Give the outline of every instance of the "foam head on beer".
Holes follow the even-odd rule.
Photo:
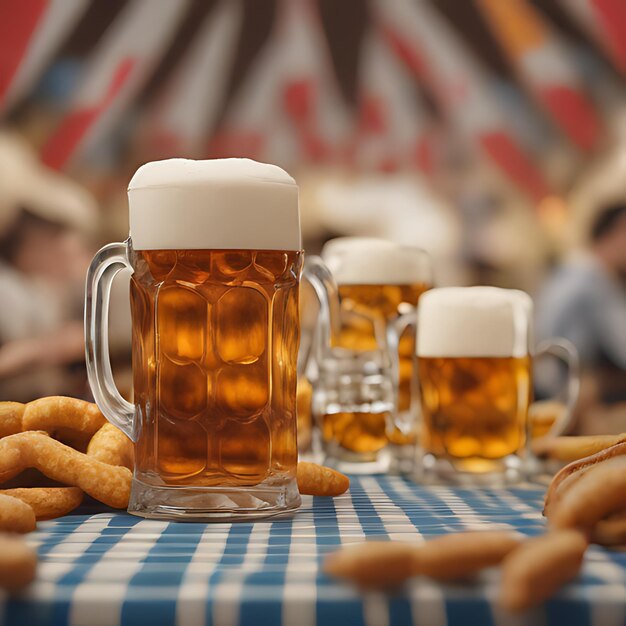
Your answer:
[[[431,290],[422,295],[419,305],[416,349],[419,357],[524,357],[530,353],[532,338],[532,301],[529,295],[522,291],[487,287],[451,287]]]
[[[129,183],[130,232],[135,250],[202,249],[301,250],[298,188],[293,178],[279,167],[246,159],[193,160],[177,158],[146,163],[139,168]]]
[[[342,237],[328,241],[320,254],[335,278],[338,285],[402,285],[418,283],[426,283],[431,281],[431,269],[428,255],[421,249],[408,246],[403,246],[387,240],[367,237]]]

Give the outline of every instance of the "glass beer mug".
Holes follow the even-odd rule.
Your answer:
[[[421,294],[432,286],[432,269],[428,255],[423,250],[373,238],[344,237],[332,240],[325,245],[322,256],[338,285],[340,324],[332,346],[323,351],[318,359],[319,378],[314,404],[324,447],[330,461],[337,460],[343,469],[351,471],[384,471],[390,465],[398,469],[412,468],[416,445],[417,405],[413,400],[415,393],[415,331],[416,307]],[[391,457],[383,451],[391,447]]]
[[[295,479],[297,459],[296,424],[296,363],[299,343],[298,294],[302,260],[297,185],[281,168],[244,159],[201,161],[174,159],[145,164],[136,173],[129,184],[130,236],[127,242],[107,245],[95,256],[88,273],[86,303],[86,343],[89,380],[96,402],[108,420],[125,432],[135,443],[136,461],[129,507],[131,513],[151,518],[244,519],[277,514],[297,508],[301,502]],[[107,344],[108,305],[112,279],[124,267],[132,268],[131,291],[134,404],[128,402],[118,393],[112,377]]]
[[[551,428],[554,435],[562,434],[568,429],[579,386],[578,358],[574,347],[564,340],[549,340],[534,350],[532,327],[533,304],[529,295],[521,291],[487,287],[435,288],[423,296],[418,315],[417,345],[418,371],[423,424],[421,438],[424,455],[424,477],[468,480],[471,484],[482,478],[487,482],[516,481],[524,476],[522,457],[527,451],[529,406],[532,400],[532,370],[535,357],[548,353],[563,360],[569,369],[567,414]]]

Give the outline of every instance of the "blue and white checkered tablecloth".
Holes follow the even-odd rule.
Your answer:
[[[37,580],[21,597],[1,600],[0,625],[94,625],[177,624],[181,626],[209,625],[222,626],[280,624],[287,626],[355,626],[420,625],[545,625],[552,624],[612,626],[626,623],[626,553],[609,552],[593,546],[588,552],[582,576],[547,604],[518,618],[502,613],[495,605],[498,577],[497,569],[487,571],[473,584],[443,585],[417,578],[396,594],[369,593],[362,595],[351,586],[326,578],[319,570],[324,555],[341,545],[369,538],[419,541],[423,538],[453,531],[491,527],[512,527],[530,535],[540,533],[544,524],[540,511],[544,489],[534,488],[480,490],[417,486],[397,477],[355,477],[349,493],[336,499],[304,497],[303,506],[292,519],[270,522],[226,524],[174,523],[144,520],[120,513],[77,514],[42,524],[27,540],[39,550],[40,562]]]

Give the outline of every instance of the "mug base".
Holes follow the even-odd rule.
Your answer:
[[[365,455],[361,455],[343,450],[339,450],[335,447],[332,448],[328,447],[323,462],[326,466],[346,474],[365,475],[371,475],[384,474],[388,473],[391,463],[390,451],[387,447],[375,453]]]
[[[389,449],[391,458],[388,473],[394,475],[408,476],[412,475],[415,471],[417,463],[417,448],[416,444],[399,445],[389,444],[388,449]]]
[[[526,473],[522,459],[516,455],[510,455],[501,459],[463,459],[439,458],[427,452],[422,458],[422,462],[414,475],[416,481],[423,484],[446,485],[453,485],[465,487],[503,487],[522,483],[526,478]]]
[[[225,522],[254,520],[291,514],[300,507],[301,500],[295,479],[281,485],[263,484],[248,487],[220,486],[171,486],[148,484],[135,477],[132,484],[128,513],[150,519],[164,519],[172,521],[186,521]]]

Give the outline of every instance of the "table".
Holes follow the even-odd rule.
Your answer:
[[[319,571],[323,556],[340,545],[369,538],[419,541],[426,537],[454,531],[490,527],[515,528],[531,536],[542,531],[544,522],[540,513],[544,490],[538,487],[484,490],[418,486],[398,477],[354,477],[349,493],[336,499],[304,497],[303,506],[292,519],[268,522],[225,524],[174,523],[146,520],[115,512],[90,514],[82,512],[42,524],[27,540],[38,549],[41,560],[37,582],[18,599],[0,599],[0,623],[33,626],[38,624],[107,625],[163,624],[223,626],[277,624],[307,626],[341,624],[346,626],[412,624],[431,626],[449,625],[543,625],[552,624],[612,626],[626,622],[626,554],[593,547],[588,551],[582,576],[544,606],[515,619],[494,606],[498,580],[498,569],[485,571],[474,584],[440,585],[425,579],[414,579],[396,594],[369,593],[361,595],[351,586],[327,578]]]

